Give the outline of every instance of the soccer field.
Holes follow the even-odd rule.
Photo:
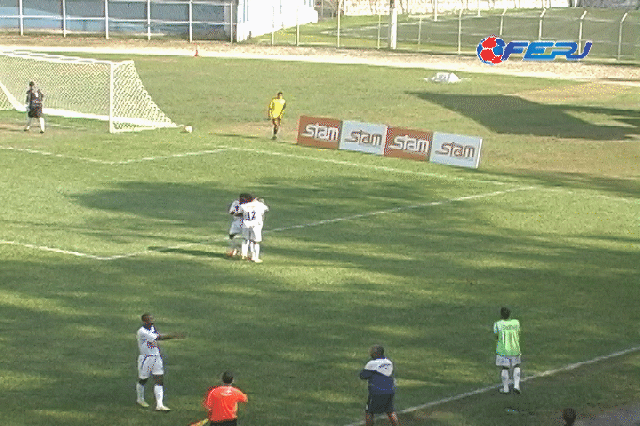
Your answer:
[[[613,371],[590,365],[578,377],[543,373],[638,346],[640,184],[638,166],[640,150],[635,88],[607,90],[586,83],[460,73],[464,81],[453,86],[426,83],[424,70],[189,57],[135,57],[138,72],[154,101],[177,123],[194,125],[193,134],[167,129],[129,134],[109,134],[104,123],[49,117],[47,133],[23,133],[21,113],[0,112],[0,166],[3,170],[0,236],[2,325],[0,397],[2,425],[186,425],[204,416],[200,400],[226,368],[237,372],[237,386],[250,396],[240,413],[241,425],[348,425],[361,420],[367,386],[357,378],[371,344],[382,343],[396,366],[398,411],[498,384],[491,327],[505,304],[522,323],[523,377],[541,377],[524,383],[521,399],[485,393],[474,396],[467,407],[431,408],[400,418],[408,425],[547,425],[566,404],[583,411],[639,399],[638,355],[626,355]],[[411,128],[483,136],[481,168],[470,170],[341,151],[315,150],[294,145],[296,120],[301,114],[385,123]],[[161,343],[166,363],[165,402],[173,411],[160,414],[135,406],[136,356],[135,331],[144,312],[152,312],[160,332],[185,331],[188,339]],[[260,195],[268,205],[261,265],[225,259],[228,204],[245,190]],[[281,140],[270,141],[270,123],[264,119],[269,99],[281,89],[288,103]],[[504,410],[518,405],[517,417]]]

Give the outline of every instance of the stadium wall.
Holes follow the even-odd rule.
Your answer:
[[[249,38],[262,35],[285,28],[293,27],[299,24],[318,23],[318,13],[314,7],[314,0],[239,0],[238,5],[238,14],[237,41],[245,40]]]
[[[314,0],[174,0],[170,1],[156,0],[78,0],[74,1],[56,0],[0,0],[0,31],[18,32],[22,35],[41,33],[80,34],[93,34],[109,38],[113,32],[125,37],[176,37],[200,40],[214,39],[240,41],[276,30],[301,24],[318,22],[318,14],[314,8]]]
[[[240,41],[255,37],[285,28],[295,27],[298,23],[300,25],[314,23],[318,23],[318,13],[314,7],[314,0],[239,0],[238,5],[238,19],[237,40]]]

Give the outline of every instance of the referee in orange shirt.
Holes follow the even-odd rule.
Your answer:
[[[232,385],[234,379],[232,371],[225,371],[222,376],[223,385],[210,388],[204,400],[203,405],[208,413],[208,417],[211,426],[237,426],[237,416],[238,402],[246,403],[248,400],[248,396]]]

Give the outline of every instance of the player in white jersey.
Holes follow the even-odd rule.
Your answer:
[[[242,193],[237,200],[233,201],[227,212],[233,216],[232,222],[229,231],[229,247],[226,256],[230,258],[236,255],[241,247],[242,241],[242,227],[243,217],[240,211],[240,205],[247,201],[248,194]]]
[[[259,258],[260,250],[260,244],[262,240],[262,231],[265,213],[269,210],[268,206],[262,201],[249,195],[248,201],[240,206],[240,211],[243,216],[243,234],[244,240],[241,249],[241,254],[243,259],[247,259],[250,245],[253,247],[251,259],[253,262],[260,263],[263,261]]]
[[[162,358],[156,341],[163,340],[180,339],[185,337],[181,334],[159,334],[154,325],[154,320],[151,314],[146,313],[141,316],[143,324],[137,332],[137,338],[139,350],[138,363],[138,383],[136,384],[137,402],[139,405],[146,408],[150,405],[145,402],[145,385],[150,376],[153,376],[155,381],[154,390],[157,411],[170,411],[163,403],[164,392],[163,383],[163,379],[164,371]]]

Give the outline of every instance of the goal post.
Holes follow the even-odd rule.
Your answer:
[[[26,92],[30,81],[34,81],[45,95],[43,112],[48,115],[76,118],[95,119],[109,122],[109,131],[113,133],[177,126],[155,103],[145,88],[137,72],[134,62],[130,60],[119,62],[18,51],[0,52],[0,110],[12,110],[25,111]]]

